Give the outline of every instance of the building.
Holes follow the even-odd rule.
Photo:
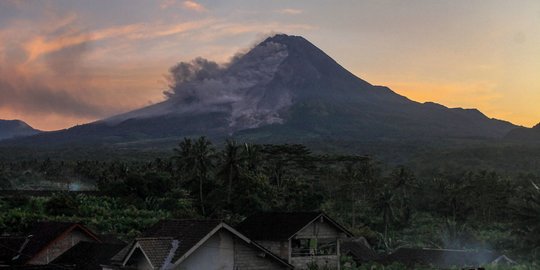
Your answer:
[[[141,238],[137,238],[113,257],[108,265],[103,265],[103,269],[183,269],[231,270],[254,269],[260,270],[281,269],[293,269],[292,265],[251,240],[230,226],[218,220],[163,220],[151,227]]]
[[[305,269],[311,264],[315,264],[321,267],[328,267],[332,269],[340,269],[340,243],[342,240],[354,236],[349,231],[322,212],[272,212],[256,214],[247,218],[236,227],[239,231],[279,256],[291,264],[297,269]]]
[[[81,224],[69,222],[36,222],[28,232],[23,235],[15,236],[8,236],[0,237],[0,265],[7,266],[36,265],[47,265],[60,255],[81,241],[94,242],[100,242],[98,236]]]

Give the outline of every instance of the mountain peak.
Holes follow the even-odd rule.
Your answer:
[[[0,119],[0,140],[7,139],[15,137],[27,136],[32,135],[39,133],[39,131],[33,128],[26,123],[20,120],[4,120]]]
[[[54,134],[45,134],[40,137],[46,141],[61,137],[67,140],[79,140],[83,137],[99,140],[106,138],[113,140],[132,140],[133,137],[147,139],[205,135],[210,137],[231,136],[247,136],[261,141],[268,140],[288,142],[310,138],[317,140],[329,137],[338,140],[371,140],[389,138],[423,138],[486,137],[490,138],[501,137],[516,126],[487,118],[480,113],[457,109],[450,109],[444,106],[417,103],[395,93],[389,88],[374,86],[352,74],[323,51],[302,36],[279,34],[267,38],[245,54],[236,57],[226,66],[199,57],[189,62],[181,62],[170,69],[173,80],[165,101],[114,117]]]
[[[310,45],[315,46],[307,40],[301,36],[290,35],[284,34],[277,34],[275,35],[267,38],[260,44],[264,44],[270,42],[278,43],[286,45],[294,45],[299,46],[297,45],[302,45],[307,46],[305,45]]]

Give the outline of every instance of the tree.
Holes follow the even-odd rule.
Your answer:
[[[233,189],[233,182],[237,183],[240,176],[241,166],[242,162],[243,164],[244,157],[240,146],[233,140],[226,140],[226,144],[221,156],[221,166],[220,170],[218,174],[222,179],[226,179],[227,185],[227,205],[231,205],[231,197]]]
[[[383,191],[382,191],[377,200],[375,206],[378,211],[382,217],[384,229],[384,240],[387,241],[388,237],[388,229],[390,225],[395,219],[394,206],[393,207],[394,199],[394,195],[392,191],[388,187],[384,187]]]
[[[180,148],[175,148],[176,158],[179,162],[179,168],[183,177],[187,179],[190,182],[198,182],[198,193],[201,212],[202,216],[206,214],[204,197],[205,197],[204,183],[208,182],[210,176],[209,175],[214,167],[215,157],[215,149],[210,141],[205,137],[201,137],[195,141],[194,141],[186,137],[179,145]]]

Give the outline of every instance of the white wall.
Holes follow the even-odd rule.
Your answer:
[[[209,270],[234,270],[234,245],[233,236],[229,233],[223,230],[220,230],[209,239],[176,268],[180,270],[198,270],[202,269]]]

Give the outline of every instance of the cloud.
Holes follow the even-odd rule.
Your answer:
[[[96,31],[81,32],[73,31],[60,35],[42,35],[36,36],[27,41],[23,46],[28,53],[28,61],[32,61],[43,55],[74,46],[89,42],[94,42],[109,39],[118,39],[137,40],[168,36],[182,33],[188,31],[201,28],[207,25],[212,21],[210,20],[195,21],[172,24],[155,23],[153,24],[131,24],[95,30]]]
[[[26,77],[23,73],[11,72],[0,69],[0,104],[0,108],[8,108],[14,111],[39,114],[57,114],[70,116],[89,117],[98,117],[103,116],[111,111],[99,104],[93,104],[82,96],[76,95],[67,90],[62,90],[48,84],[45,80],[38,78]]]
[[[184,8],[195,11],[199,12],[203,12],[207,10],[202,4],[196,2],[191,0],[186,0],[188,1],[184,1],[182,5],[183,5]]]
[[[303,10],[299,9],[288,8],[284,9],[278,10],[278,13],[290,15],[298,15],[303,13]]]

